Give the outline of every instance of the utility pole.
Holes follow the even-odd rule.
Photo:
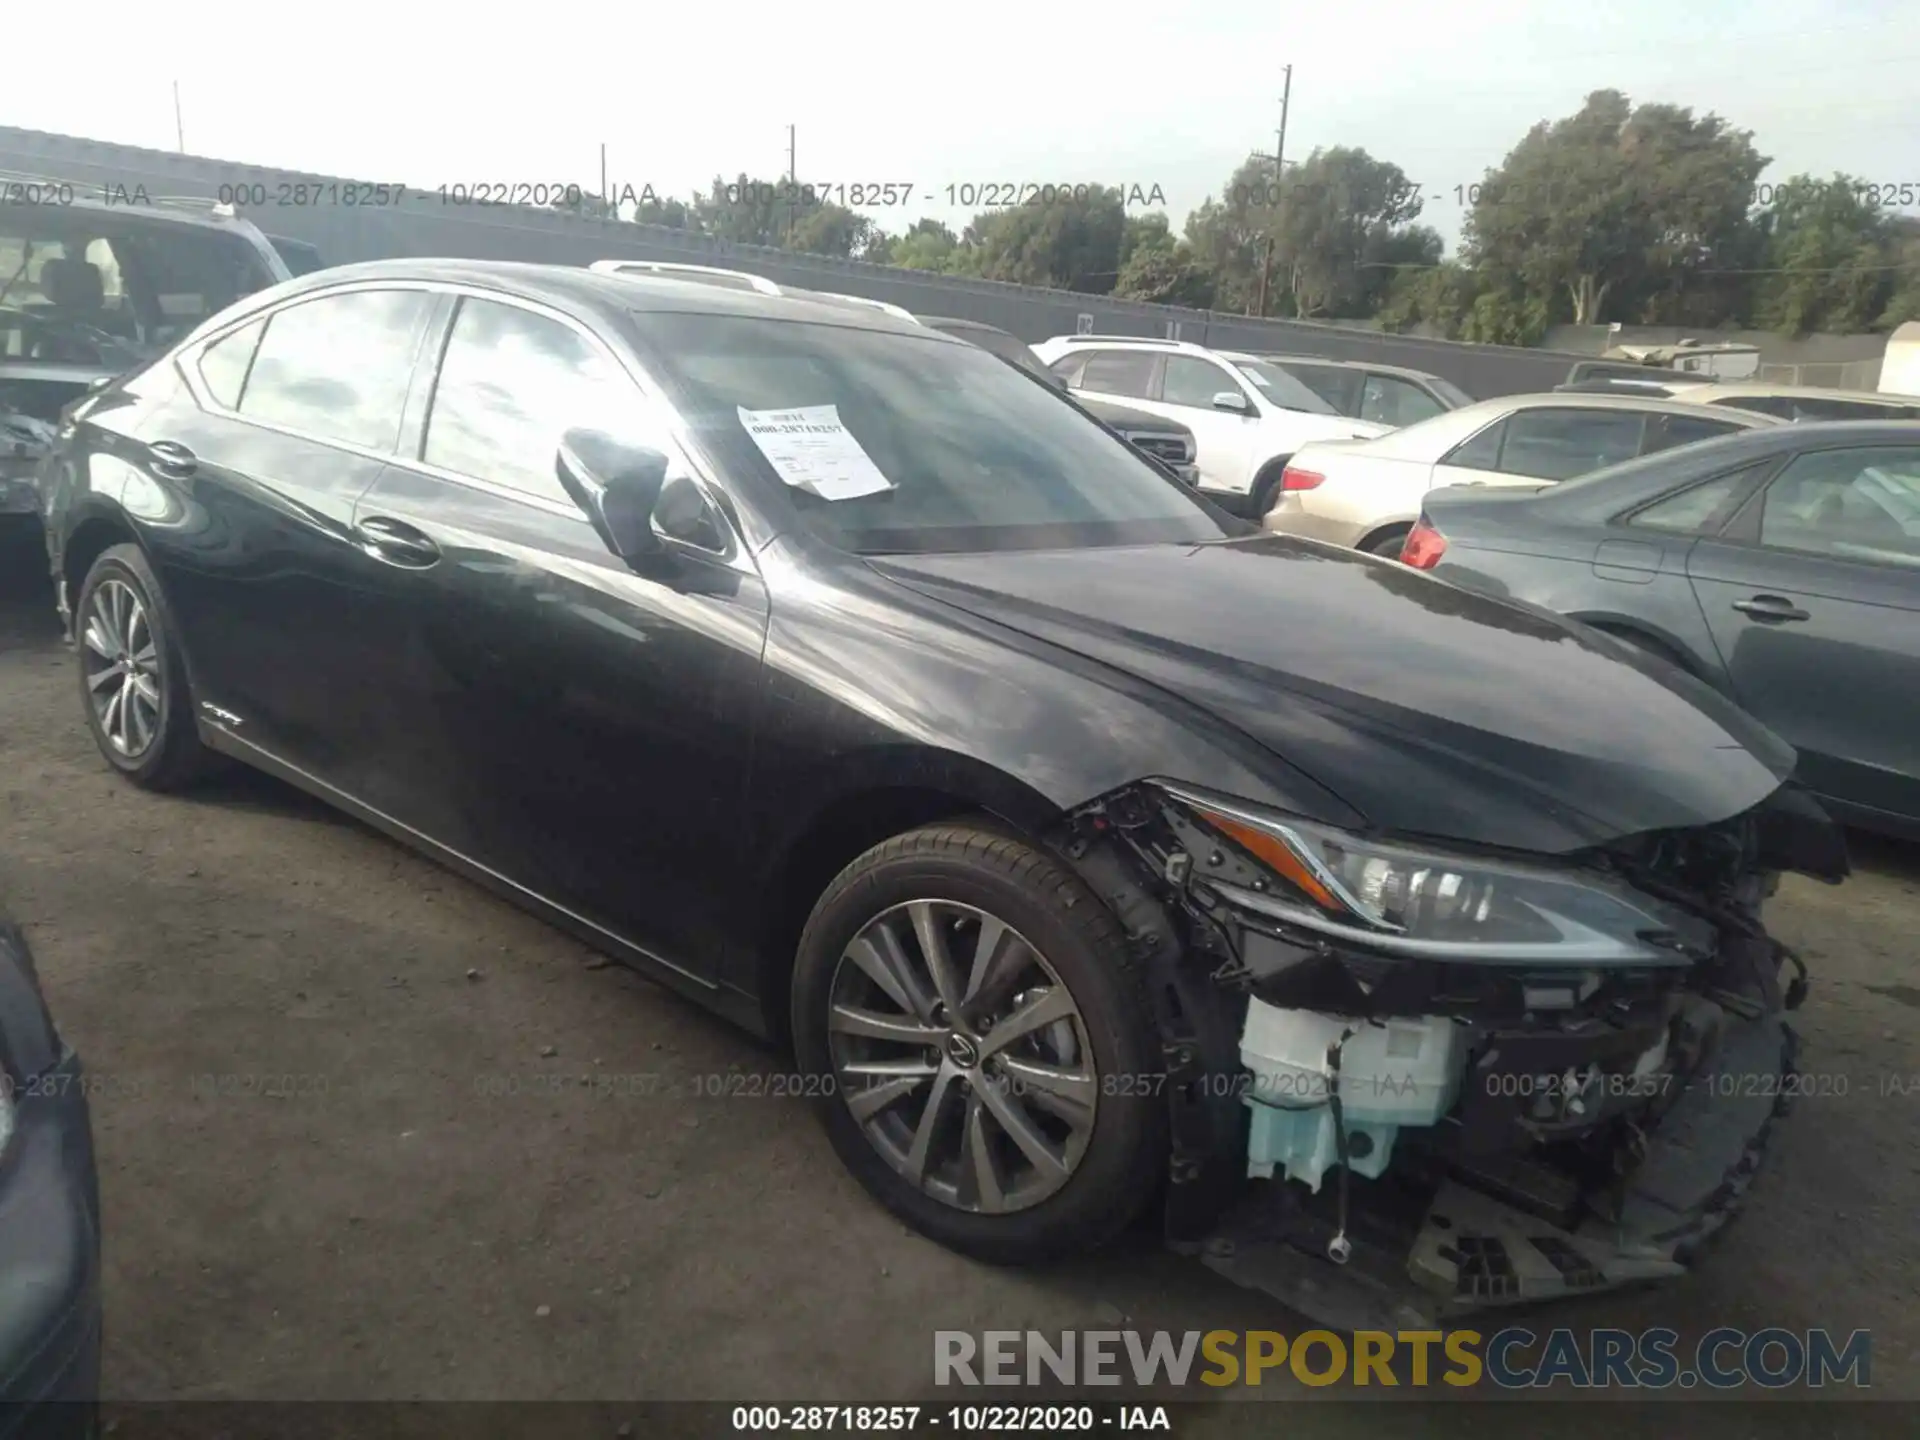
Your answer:
[[[180,153],[185,153],[183,124],[179,84],[176,78],[172,83],[174,107],[175,111],[177,147]]]
[[[789,124],[789,163],[788,176],[789,188],[788,192],[789,198],[787,228],[787,239],[790,248],[792,241],[795,222],[795,213],[798,205],[796,143],[796,125]]]
[[[1273,195],[1276,209],[1280,199],[1280,186],[1284,171],[1284,146],[1290,102],[1292,65],[1283,66],[1284,81],[1280,121],[1276,134],[1276,150],[1271,157],[1256,154],[1256,158],[1267,158],[1273,161],[1274,186]],[[1263,244],[1256,313],[1264,318],[1267,302],[1271,261],[1274,245],[1274,238],[1270,230]]]

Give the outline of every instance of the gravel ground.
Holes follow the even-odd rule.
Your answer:
[[[1135,1237],[1110,1254],[1040,1274],[997,1271],[957,1258],[903,1230],[845,1177],[801,1101],[697,1093],[787,1068],[784,1058],[459,879],[279,784],[242,773],[190,798],[151,797],[112,777],[80,722],[72,661],[60,645],[33,539],[0,538],[0,902],[29,932],[57,1020],[93,1071],[106,1241],[106,1392],[114,1398],[915,1400],[929,1394],[934,1329],[1300,1329],[1299,1318]],[[1813,968],[1803,1065],[1847,1093],[1804,1100],[1785,1128],[1748,1213],[1685,1284],[1552,1311],[1548,1324],[1871,1328],[1875,1394],[1920,1398],[1914,1375],[1920,1088],[1920,981],[1910,969],[1920,905],[1920,849],[1858,839],[1858,876],[1841,889],[1789,879],[1771,919]],[[1259,1399],[1329,1398],[1268,1378]],[[285,1077],[265,1095],[250,1077]]]

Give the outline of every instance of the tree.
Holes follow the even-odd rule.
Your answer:
[[[742,171],[732,181],[716,174],[706,195],[695,198],[695,207],[700,229],[717,238],[739,244],[775,246],[783,243],[790,228],[798,221],[800,210],[786,181],[755,180]]]
[[[1438,262],[1439,236],[1428,230],[1408,247],[1404,230],[1422,212],[1420,190],[1397,165],[1375,159],[1362,149],[1336,147],[1315,152],[1279,184],[1274,217],[1274,265],[1286,277],[1295,313],[1304,316],[1369,314],[1392,278],[1383,270],[1397,253],[1418,255],[1417,264]]]
[[[1266,245],[1273,233],[1279,194],[1270,162],[1251,157],[1233,171],[1217,200],[1211,193],[1189,217],[1185,227],[1186,240],[1198,263],[1212,276],[1217,308],[1251,315],[1258,306],[1262,263],[1268,260]]]
[[[1500,165],[1477,187],[1464,233],[1471,262],[1517,278],[1529,300],[1568,311],[1575,323],[1598,324],[1609,296],[1657,290],[1665,279],[1713,268],[1721,248],[1738,244],[1756,178],[1768,161],[1753,149],[1750,132],[1731,130],[1720,117],[1668,105],[1645,105],[1636,110],[1619,91],[1595,91],[1573,117],[1536,124]]]
[[[635,223],[661,226],[678,230],[697,230],[701,228],[697,197],[691,204],[677,197],[659,197],[647,186],[633,200],[629,218]]]
[[[1888,218],[1868,200],[1863,183],[1841,173],[1826,181],[1800,174],[1781,185],[1759,217],[1767,271],[1755,286],[1754,317],[1761,326],[1794,336],[1817,330],[1852,334],[1869,330],[1882,318],[1896,287],[1893,257],[1897,236]]]
[[[1122,265],[1113,293],[1117,296],[1155,303],[1205,309],[1213,305],[1213,279],[1186,246],[1148,246],[1137,247]]]
[[[1109,293],[1118,279],[1126,217],[1121,191],[1091,185],[1084,192],[1073,190],[1056,197],[981,213],[967,226],[968,269],[987,278],[1096,293]]]
[[[949,227],[935,220],[923,218],[903,234],[888,239],[884,263],[911,268],[934,271],[951,270],[960,247],[958,238]]]
[[[790,236],[779,242],[794,250],[843,258],[864,257],[880,231],[872,221],[840,205],[828,203],[816,203],[801,211]]]
[[[1229,178],[1218,199],[1210,195],[1188,220],[1186,235],[1197,262],[1213,276],[1216,306],[1248,313],[1286,311],[1297,315],[1369,315],[1385,296],[1397,267],[1438,264],[1442,245],[1436,232],[1412,224],[1423,208],[1419,190],[1398,165],[1376,159],[1363,149],[1339,147],[1317,151],[1278,181],[1269,162],[1254,156],[1241,164]]]
[[[1900,215],[1890,221],[1890,263],[1899,267],[1891,273],[1889,299],[1875,323],[1875,329],[1890,330],[1909,321],[1920,320],[1920,219]]]

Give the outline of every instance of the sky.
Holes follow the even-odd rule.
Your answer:
[[[1673,0],[1302,4],[1295,0],[1111,0],[1102,7],[985,0],[946,10],[852,0],[806,8],[747,0],[662,10],[560,1],[430,13],[361,0],[288,8],[210,0],[92,0],[84,64],[11,65],[0,98],[0,123],[167,149],[176,148],[175,79],[187,151],[219,158],[433,190],[442,184],[599,183],[601,144],[613,186],[686,196],[720,172],[783,176],[793,125],[800,179],[822,185],[899,183],[911,202],[864,211],[889,231],[927,214],[956,225],[971,216],[959,186],[1102,182],[1163,204],[1175,227],[1253,151],[1273,151],[1285,65],[1294,66],[1285,155],[1302,160],[1317,146],[1352,145],[1398,164],[1424,188],[1424,220],[1454,244],[1463,212],[1458,188],[1477,182],[1536,121],[1570,114],[1597,87],[1716,112],[1754,133],[1771,181],[1840,169],[1882,184],[1920,182],[1920,9],[1912,0],[1686,0]]]

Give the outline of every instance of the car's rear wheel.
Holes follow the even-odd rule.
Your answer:
[[[136,784],[156,790],[176,789],[201,775],[212,758],[197,736],[184,663],[158,584],[141,550],[130,543],[107,548],[89,568],[73,611],[82,701],[89,726],[104,758]]]
[[[1399,561],[1412,526],[1402,525],[1369,537],[1360,547],[1365,552]]]
[[[866,852],[819,899],[797,953],[791,1010],[796,1054],[817,1091],[829,1136],[843,1162],[877,1199],[922,1232],[962,1252],[1000,1263],[1033,1262],[1099,1244],[1127,1225],[1151,1196],[1166,1155],[1164,1099],[1155,1080],[1157,1045],[1142,979],[1116,918],[1062,862],[1024,840],[984,826],[949,824],[912,831]]]
[[[1273,459],[1257,473],[1251,488],[1250,511],[1249,517],[1256,523],[1260,522],[1274,505],[1285,470],[1291,456]]]

